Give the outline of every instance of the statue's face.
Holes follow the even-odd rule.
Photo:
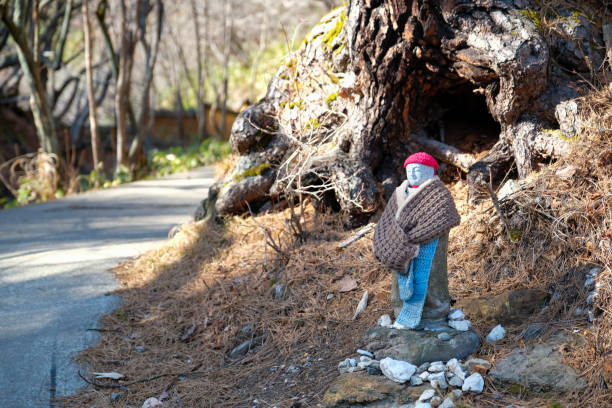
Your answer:
[[[407,177],[408,181],[411,186],[417,186],[423,184],[427,180],[434,177],[434,168],[432,167],[417,163],[412,163],[407,165],[406,170]]]

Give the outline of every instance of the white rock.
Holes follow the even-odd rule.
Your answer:
[[[431,389],[428,389],[424,391],[419,398],[418,401],[427,401],[431,399],[435,394],[435,390]]]
[[[368,351],[360,349],[358,349],[356,350],[357,354],[368,357],[372,359],[374,359],[374,354]]]
[[[378,320],[378,325],[384,327],[388,327],[392,325],[392,321],[390,316],[387,314],[383,314]]]
[[[416,406],[415,404],[414,407],[415,408],[431,408],[431,405],[429,403],[425,402],[417,402]]]
[[[447,369],[460,379],[465,381],[465,373],[462,368],[460,363],[459,362],[456,358],[452,358],[454,359],[449,360],[446,365]]]
[[[163,403],[156,398],[155,397],[151,397],[144,401],[142,408],[146,408],[163,407]]]
[[[422,381],[428,381],[428,380],[430,373],[427,371],[425,371],[420,374],[419,375]]]
[[[469,330],[471,326],[471,322],[468,320],[449,320],[448,325],[456,330],[461,331],[465,331]]]
[[[411,386],[416,386],[421,385],[423,384],[423,380],[417,375],[413,375],[412,377],[411,375],[410,382]]]
[[[446,398],[439,407],[440,408],[454,408],[455,406],[451,398]]]
[[[433,373],[429,375],[429,380],[431,384],[434,388],[438,388],[443,390],[449,387],[446,381],[445,374],[444,372],[440,372],[438,373]]]
[[[504,338],[506,333],[506,331],[501,325],[497,325],[492,329],[486,337],[486,341],[490,343],[492,343],[500,340]]]
[[[452,309],[448,316],[448,319],[451,320],[464,320],[465,318],[465,314],[459,309]]]
[[[449,381],[449,385],[455,387],[461,388],[463,385],[463,380],[457,376],[453,376]]]
[[[441,372],[445,371],[445,365],[441,362],[434,362],[429,366],[428,371],[434,373]]]
[[[442,398],[438,396],[433,396],[429,402],[431,406],[435,408],[440,406],[442,402]]]
[[[367,362],[372,361],[372,358],[368,356],[364,355],[362,355],[361,357],[360,355],[359,361],[362,362]]]
[[[414,365],[404,361],[392,359],[388,357],[380,360],[380,368],[383,374],[388,378],[395,382],[402,383],[408,381],[415,372],[417,367]]]
[[[467,392],[469,391],[477,393],[481,393],[484,388],[484,380],[479,373],[474,373],[466,378],[462,387],[462,391]]]

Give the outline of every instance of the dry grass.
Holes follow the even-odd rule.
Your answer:
[[[118,292],[126,301],[122,308],[104,319],[103,327],[114,332],[105,332],[101,344],[81,354],[80,360],[87,363],[91,371],[119,371],[127,376],[126,382],[168,373],[181,373],[119,389],[89,390],[67,401],[66,406],[106,406],[113,391],[120,393],[118,406],[140,406],[146,398],[168,392],[167,406],[225,407],[252,406],[256,398],[261,406],[290,406],[298,400],[306,400],[303,406],[308,406],[319,397],[335,376],[338,361],[353,353],[360,344],[366,327],[372,326],[388,302],[385,274],[370,255],[371,240],[364,240],[339,253],[335,249],[336,244],[348,236],[331,218],[312,218],[312,210],[308,208],[307,243],[303,245],[283,245],[283,256],[264,244],[265,236],[261,225],[265,225],[274,237],[285,243],[294,239],[286,235],[284,221],[289,215],[288,210],[283,213],[247,218],[234,217],[223,227],[202,223],[186,226],[167,245],[115,270],[123,285]],[[263,343],[239,360],[230,359],[227,352],[248,338],[240,330],[248,324],[253,326],[252,337]],[[375,294],[366,313],[356,321],[350,320],[362,293],[366,289]],[[360,284],[358,290],[346,293],[337,293],[334,282],[346,275],[354,277]],[[274,286],[280,282],[287,288],[281,299],[274,299]],[[184,342],[180,339],[195,324],[195,330]],[[290,365],[301,367],[299,374],[287,371]],[[144,351],[138,351],[135,346],[144,346]]]
[[[64,402],[67,407],[109,406],[112,393],[118,393],[114,406],[140,407],[146,398],[167,394],[164,407],[266,407],[315,406],[328,385],[337,375],[336,364],[362,344],[363,334],[381,314],[389,312],[389,272],[371,257],[371,234],[340,252],[335,246],[352,234],[343,230],[335,216],[317,216],[307,206],[304,243],[300,243],[287,232],[288,211],[249,218],[233,217],[223,227],[200,222],[183,227],[166,245],[116,269],[125,305],[102,321],[105,331],[99,345],[84,352],[79,358],[89,371],[117,371],[126,375],[125,381],[98,380],[104,387],[124,384],[122,388],[92,387]],[[449,275],[451,294],[456,298],[498,294],[515,288],[539,287],[553,294],[547,308],[519,326],[509,327],[507,339],[497,344],[483,346],[479,353],[493,362],[521,343],[519,333],[530,322],[545,322],[549,332],[580,330],[581,345],[570,344],[563,350],[569,363],[590,381],[588,391],[578,396],[581,406],[610,406],[609,393],[600,377],[604,355],[612,349],[612,116],[610,94],[608,90],[592,94],[585,102],[585,130],[575,145],[575,154],[530,176],[520,193],[502,203],[516,241],[510,241],[489,202],[472,208],[466,202],[466,186],[460,181],[450,186],[463,218],[462,225],[452,231],[449,252]],[[504,394],[500,400],[491,397],[500,391],[490,382],[484,394],[466,399],[471,406],[545,406],[551,397]],[[602,269],[597,278],[598,294],[593,305],[586,304],[585,273],[595,265]],[[369,290],[371,301],[365,313],[353,322],[351,316],[364,290]],[[359,289],[340,294],[334,285],[345,275],[358,280]],[[228,352],[250,338],[254,346],[243,358],[231,359]],[[554,396],[565,406],[576,406],[576,396]],[[575,313],[578,309],[594,311],[594,324],[588,324],[587,316]],[[274,287],[282,283],[286,288],[281,299],[274,298]],[[475,320],[474,325],[481,334],[487,334],[488,324]],[[283,244],[276,251],[264,243],[270,237]],[[253,329],[245,333],[242,329],[249,324]]]

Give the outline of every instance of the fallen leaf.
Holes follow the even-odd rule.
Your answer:
[[[336,283],[337,289],[340,292],[348,292],[358,288],[358,286],[356,280],[349,276],[345,276]]]
[[[107,378],[116,380],[120,379],[124,377],[124,375],[116,372],[94,372],[93,374],[95,375],[97,379]]]
[[[186,341],[194,332],[196,328],[196,324],[194,323],[181,337],[181,341]]]

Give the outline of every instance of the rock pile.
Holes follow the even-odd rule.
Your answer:
[[[413,405],[401,405],[406,407],[421,408],[435,407],[450,408],[455,406],[455,402],[466,392],[481,393],[484,387],[484,380],[482,376],[492,365],[486,361],[479,359],[471,359],[464,363],[454,358],[445,363],[441,361],[427,362],[417,366],[406,361],[398,360],[387,357],[379,361],[364,355],[358,358],[347,358],[338,365],[339,373],[354,373],[358,371],[365,371],[372,375],[383,375],[394,383],[405,384],[419,390],[418,398]],[[364,354],[364,350],[360,350],[359,354]],[[421,391],[418,387],[423,387]]]

